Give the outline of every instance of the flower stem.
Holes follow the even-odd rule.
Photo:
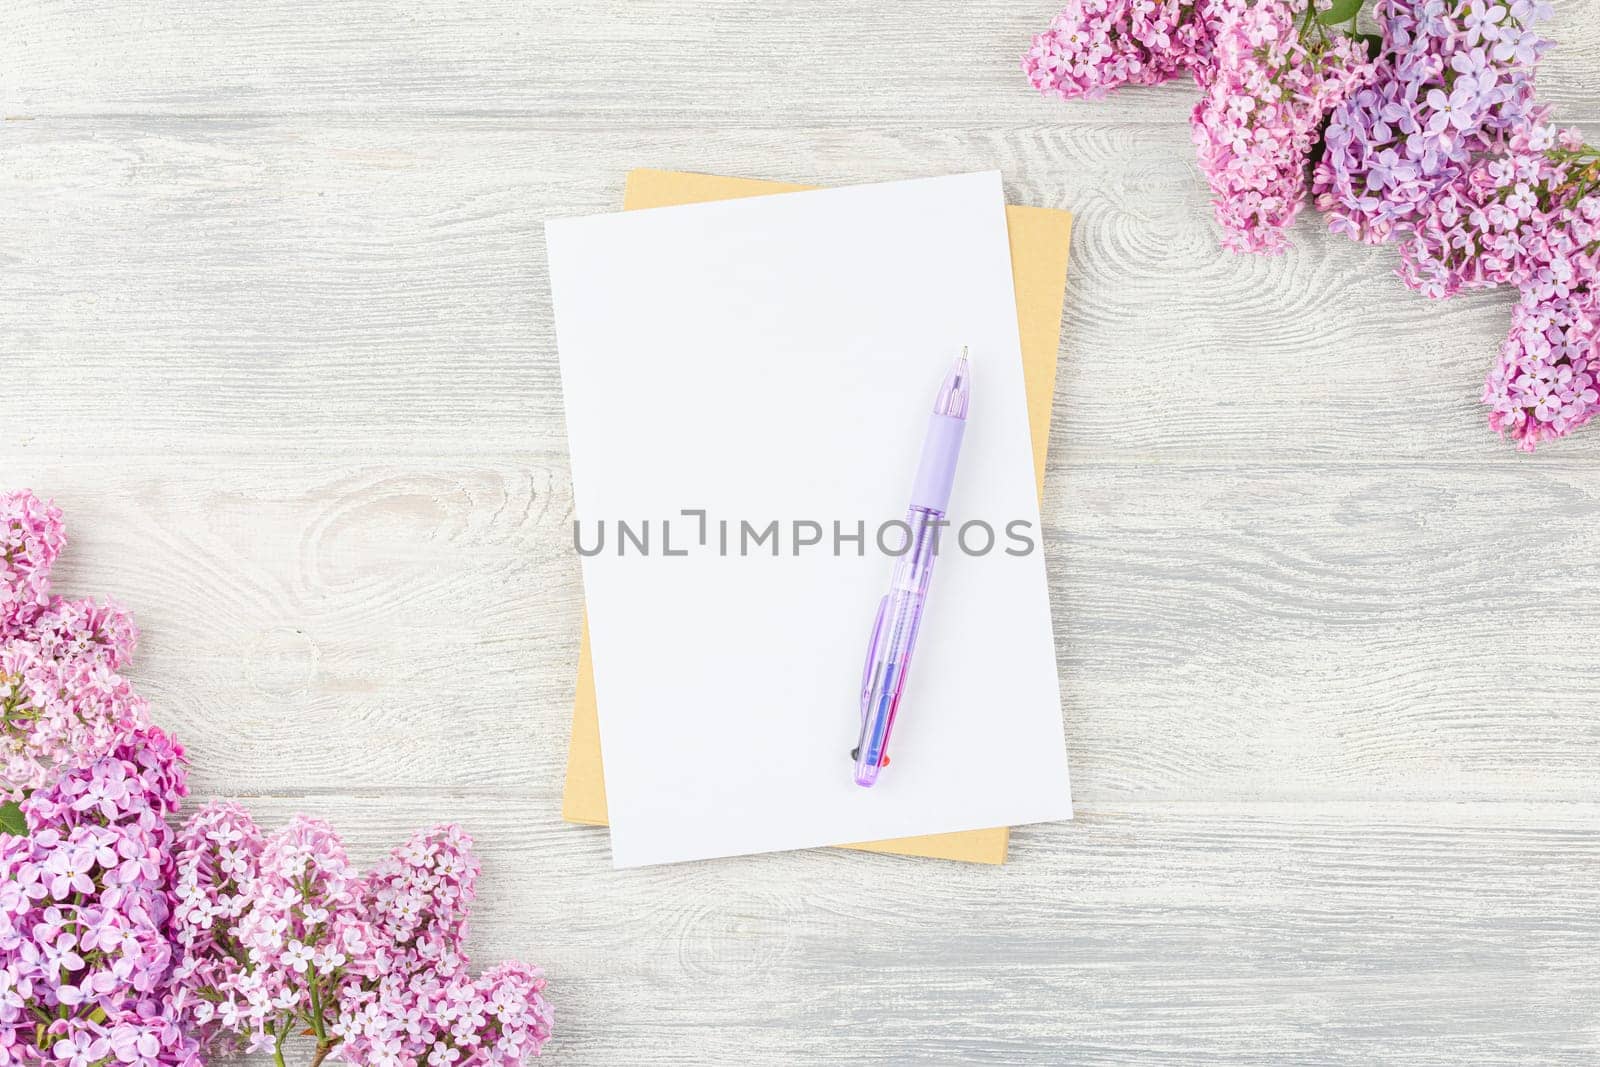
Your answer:
[[[309,988],[311,1007],[310,1023],[320,1045],[327,1043],[327,1038],[320,996],[320,982],[313,966],[311,969]]]

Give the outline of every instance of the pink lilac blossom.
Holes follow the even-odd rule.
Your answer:
[[[1438,190],[1418,214],[1413,231],[1401,246],[1401,277],[1411,288],[1436,299],[1464,290],[1502,285],[1517,286],[1537,299],[1563,297],[1600,279],[1600,156],[1585,147],[1577,130],[1558,131],[1541,121],[1512,135],[1504,153],[1473,160],[1459,179]]]
[[[194,1034],[206,1054],[242,1050],[247,1043],[235,1029],[243,1015],[243,1008],[231,997],[249,960],[236,926],[250,906],[264,839],[246,809],[235,804],[215,802],[199,810],[183,827],[177,846],[173,932],[180,959],[174,971],[173,1008],[188,1031]]]
[[[367,877],[362,896],[364,912],[372,922],[386,960],[383,977],[348,988],[341,1006],[340,1030],[350,1059],[376,1065],[496,1064],[511,1067],[539,1051],[552,1025],[550,1006],[542,995],[544,980],[537,970],[515,963],[502,964],[474,981],[467,975],[464,948],[468,913],[479,868],[468,836],[451,825],[418,834],[395,851]]]
[[[42,501],[29,490],[0,493],[0,640],[13,636],[49,603],[49,570],[66,542],[62,511],[51,502]]]
[[[428,970],[407,980],[398,974],[388,974],[360,1001],[347,1007],[342,1023],[353,1062],[382,1067],[477,1067],[515,1067],[530,1056],[537,1056],[551,1032],[553,1017],[543,991],[546,982],[537,970],[512,961],[493,968],[475,980],[461,970],[444,976]]]
[[[152,726],[124,736],[114,748],[89,766],[69,771],[21,803],[29,834],[0,838],[0,868],[6,874],[0,892],[0,1054],[7,1063],[147,1067],[201,1067],[197,1044],[176,1026],[166,1008],[174,952],[166,931],[172,905],[171,831],[166,822],[186,792],[183,752],[168,736]]]
[[[1211,188],[1223,246],[1231,251],[1277,253],[1287,246],[1285,234],[1304,200],[1305,176],[1325,115],[1371,76],[1364,46],[1348,37],[1327,34],[1307,17],[1306,0],[1211,0],[1207,13],[1212,44],[1211,64],[1200,76],[1205,93],[1191,116],[1192,133],[1201,167]]]
[[[471,851],[471,838],[453,824],[419,832],[384,859],[363,881],[359,904],[384,952],[393,953],[388,966],[414,971],[426,968],[453,970],[464,964],[469,912],[481,866]]]
[[[35,644],[15,638],[0,645],[0,780],[0,798],[16,800],[51,781],[59,772],[87,767],[121,738],[148,725],[148,707],[128,681],[101,663],[80,659],[59,660],[41,654]]]
[[[149,725],[148,706],[117,671],[130,659],[137,635],[130,617],[118,607],[49,596],[49,570],[66,539],[59,511],[26,491],[0,496],[0,527],[7,539],[0,595],[0,741],[0,799],[14,801],[51,781],[60,771],[89,768],[121,738]]]
[[[1479,155],[1501,153],[1509,139],[1541,116],[1534,99],[1534,67],[1548,45],[1532,29],[1550,13],[1548,5],[1530,0],[1380,0],[1377,14],[1382,28],[1383,50],[1371,82],[1333,111],[1325,135],[1325,153],[1313,171],[1312,186],[1318,208],[1329,215],[1331,230],[1370,244],[1405,235],[1442,189],[1460,178]]]
[[[119,606],[86,599],[73,601],[53,596],[23,632],[25,639],[33,643],[41,654],[54,659],[93,663],[115,671],[127,665],[137,644],[137,631],[129,614]]]
[[[515,962],[499,965],[475,980],[468,976],[464,949],[468,914],[479,869],[469,837],[452,825],[417,834],[391,854],[364,882],[363,908],[389,957],[383,977],[347,989],[340,1026],[354,1061],[391,1067],[488,1064],[509,1067],[538,1052],[551,1033],[552,1011],[542,992],[546,983],[538,970]]]
[[[1034,41],[1023,59],[1023,69],[1036,89],[1047,95],[1063,99],[1103,97],[1108,90],[1127,84],[1155,85],[1203,65],[1209,52],[1204,21],[1198,14],[1196,0],[1073,0]]]
[[[264,839],[241,808],[214,804],[194,816],[180,833],[177,920],[181,958],[175,973],[182,1018],[197,1031],[207,1049],[271,1047],[281,1063],[283,1043],[291,1033],[307,1030],[316,1038],[315,1065],[331,1054],[362,1065],[515,1064],[538,1052],[550,1033],[550,1011],[538,972],[518,964],[503,965],[474,981],[468,974],[463,942],[478,869],[468,837],[452,825],[418,833],[363,878],[357,879],[336,836],[322,823],[298,817],[282,832]]]
[[[1595,384],[1600,326],[1596,295],[1600,290],[1600,154],[1585,145],[1576,130],[1557,131],[1541,121],[1511,135],[1504,154],[1475,160],[1458,180],[1441,189],[1421,213],[1412,235],[1403,243],[1401,275],[1409,286],[1431,297],[1446,297],[1466,289],[1512,284],[1522,291],[1508,336],[1483,388],[1491,427],[1529,452],[1590,422],[1599,406]]]
[[[1534,296],[1526,292],[1514,311],[1510,333],[1486,381],[1482,400],[1490,407],[1489,425],[1527,452],[1592,420],[1600,407],[1595,375],[1600,368],[1600,299],[1593,288],[1562,295]]]
[[[1123,84],[1155,84],[1189,71],[1205,92],[1192,117],[1193,137],[1212,191],[1225,247],[1235,251],[1276,252],[1285,247],[1284,232],[1300,209],[1310,157],[1325,115],[1370,76],[1371,67],[1362,44],[1326,31],[1309,18],[1308,0],[1165,0],[1079,0],[1063,10],[1044,33],[1037,35],[1022,64],[1035,87],[1048,96],[1096,98]]]
[[[176,925],[180,959],[175,973],[179,991],[174,999],[182,1021],[205,1039],[208,1052],[236,1042],[249,1051],[271,1048],[281,1064],[284,1041],[300,1029],[311,1029],[326,1056],[329,1017],[342,984],[371,968],[368,927],[356,917],[357,876],[336,834],[322,821],[296,815],[282,831],[262,840],[243,810],[228,806],[208,806],[186,823],[179,838]]]

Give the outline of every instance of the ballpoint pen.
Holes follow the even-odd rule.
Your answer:
[[[861,684],[861,728],[856,750],[854,778],[858,786],[872,787],[882,767],[888,764],[886,748],[906,682],[964,434],[970,391],[970,372],[966,347],[946,376],[933,406],[914,482],[906,521],[910,542],[895,564],[889,591],[880,601],[869,641]]]

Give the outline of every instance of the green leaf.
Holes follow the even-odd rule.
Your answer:
[[[1331,7],[1317,15],[1316,20],[1319,24],[1326,26],[1333,26],[1349,22],[1357,16],[1363,5],[1363,0],[1333,0]]]
[[[1355,39],[1362,42],[1366,45],[1369,59],[1377,59],[1383,50],[1383,39],[1381,35],[1372,33],[1355,34]]]
[[[13,801],[0,805],[0,834],[15,836],[26,836],[28,832],[26,821],[18,803]]]

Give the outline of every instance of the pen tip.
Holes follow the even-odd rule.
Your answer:
[[[964,360],[968,358],[968,347],[964,345],[962,350],[961,357]]]

